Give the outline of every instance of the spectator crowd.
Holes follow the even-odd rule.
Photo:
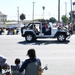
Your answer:
[[[19,29],[17,28],[0,28],[0,35],[17,35],[19,33]]]
[[[47,68],[48,70],[47,65],[43,68],[42,67],[41,63],[42,64],[40,59],[36,57],[36,53],[35,49],[32,48],[27,51],[27,56],[30,57],[21,62],[22,61],[18,58],[15,58],[14,63],[14,65],[9,65],[7,62],[7,60],[4,56],[0,55],[0,75],[42,75],[43,70],[47,70]]]

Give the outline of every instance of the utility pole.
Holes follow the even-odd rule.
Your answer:
[[[58,22],[60,22],[60,0],[58,0]]]
[[[72,35],[73,33],[73,21],[72,10],[72,0],[70,0],[71,10],[71,21],[72,31]]]
[[[19,7],[17,7],[17,11],[18,23],[19,25]]]
[[[33,11],[32,20],[34,20],[34,3],[36,2],[33,2]]]
[[[72,0],[70,0],[71,10],[70,14],[71,12],[71,24],[73,22],[72,11]]]

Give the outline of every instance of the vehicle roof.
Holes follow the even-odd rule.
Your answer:
[[[49,22],[45,22],[35,21],[31,21],[28,23],[47,23]]]
[[[42,23],[39,21],[30,21],[32,22],[28,22],[31,23]]]

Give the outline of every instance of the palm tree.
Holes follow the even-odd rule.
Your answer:
[[[22,20],[26,19],[25,15],[22,13],[20,16],[21,21]]]
[[[44,14],[45,6],[42,7],[43,11],[43,20],[44,18]]]

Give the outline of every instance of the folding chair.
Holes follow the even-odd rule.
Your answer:
[[[11,66],[11,75],[24,75],[24,71],[21,73],[20,74],[19,69],[20,67],[12,65]]]
[[[2,74],[2,68],[0,64],[0,74]]]
[[[11,66],[11,75],[20,75],[19,71],[19,67],[12,65]]]

